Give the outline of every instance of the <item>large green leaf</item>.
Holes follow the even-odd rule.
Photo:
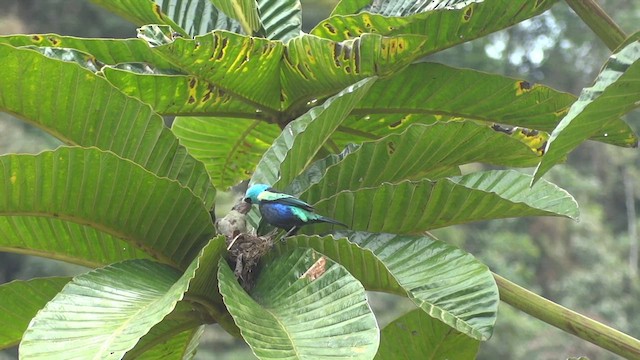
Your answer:
[[[154,24],[163,24],[171,26],[174,30],[185,35],[194,36],[204,34],[215,29],[221,29],[239,32],[241,28],[238,22],[228,17],[213,6],[211,0],[158,0],[154,1],[148,0],[93,0],[91,1],[139,25]]]
[[[199,293],[203,303],[214,297],[221,303],[221,298],[216,290],[217,286],[215,268],[223,250],[225,241],[224,237],[220,236],[208,242],[182,275],[169,266],[148,260],[128,260],[78,276],[71,281],[32,321],[21,345],[21,355],[30,358],[59,358],[62,351],[69,358],[120,359],[125,352],[131,351],[126,358],[190,358],[194,353],[201,330],[199,326],[205,322],[204,314],[192,310],[193,299],[178,304],[188,290],[192,298]],[[74,313],[70,316],[60,317],[60,313]],[[46,346],[50,342],[56,342],[55,347]]]
[[[32,359],[58,359],[63,355],[68,358],[97,359],[120,359],[129,350],[156,324],[172,311],[185,292],[197,266],[195,260],[182,276],[174,268],[148,260],[129,260],[95,270],[76,277],[37,314],[30,324],[20,345],[20,357]]]
[[[170,42],[152,48],[152,50],[163,56],[178,68],[218,87],[224,91],[239,97],[250,103],[270,109],[278,110],[280,106],[280,63],[284,46],[281,42],[245,36],[225,31],[215,31],[206,35],[198,36],[194,39],[178,38]],[[140,30],[144,33],[156,31],[154,27],[144,27]]]
[[[223,260],[218,271],[220,290],[228,307],[248,344],[260,359],[319,359],[332,358],[371,359],[378,348],[379,332],[375,318],[369,307],[363,286],[339,264],[310,249],[297,249],[275,259],[263,269],[257,280],[257,284],[250,296],[240,287],[228,265]]]
[[[227,188],[249,177],[262,156],[280,133],[280,129],[275,125],[258,120],[224,118],[178,117],[172,125],[172,130],[179,139],[182,145],[186,147],[193,156],[204,164],[215,186],[222,188]]]
[[[578,215],[577,203],[567,192],[548,182],[542,182],[533,187],[529,187],[532,177],[512,170],[478,172],[467,175],[434,181],[426,180],[413,182],[405,181],[395,184],[385,183],[375,187],[367,187],[354,190],[344,189],[337,193],[331,190],[322,193],[334,195],[326,199],[303,198],[311,203],[320,201],[314,205],[318,213],[332,217],[349,225],[352,229],[372,232],[407,233],[414,233],[461,223],[502,218],[532,216],[561,216],[577,219]],[[327,225],[312,225],[302,229],[308,233],[321,233],[320,226],[325,230]],[[328,181],[326,187],[338,185]]]
[[[301,236],[289,237],[286,242],[279,243],[275,248],[279,253],[292,248],[310,247],[340,263],[369,290],[380,291],[406,296],[431,317],[438,319],[449,326],[478,340],[487,340],[491,335],[497,312],[499,300],[498,289],[488,268],[469,254],[449,244],[424,236],[411,236],[391,234],[378,234],[348,231],[341,231],[333,237]]]
[[[382,330],[380,348],[375,358],[379,360],[397,360],[404,359],[408,360],[421,359],[445,359],[468,360],[476,359],[477,353],[480,343],[476,340],[456,331],[452,331],[450,327],[436,321],[420,310],[414,310],[402,316],[389,324]]]
[[[330,95],[359,80],[376,75],[384,76],[401,69],[417,58],[420,49],[427,39],[422,36],[408,36],[384,37],[377,34],[365,34],[355,39],[338,42],[306,34],[290,40],[285,48],[282,72],[282,91],[283,109],[292,106],[296,108],[319,97]]]
[[[262,157],[251,180],[252,183],[264,183],[274,185],[281,184],[286,185],[299,174],[311,163],[315,156],[345,118],[374,82],[377,78],[370,78],[361,81],[347,88],[318,106],[313,108],[299,118],[288,124],[271,146]]]
[[[544,12],[554,4],[555,0],[427,0],[415,1],[411,0],[397,1],[361,1],[343,0],[336,7],[331,17],[319,23],[310,33],[337,41],[353,38],[365,33],[375,32],[383,35],[416,34],[429,36],[429,40],[422,49],[423,56],[485,35],[505,28]]]
[[[282,41],[286,43],[292,38],[301,34],[302,18],[302,12],[300,0],[257,0],[259,11],[265,35],[269,39]]]
[[[133,62],[140,62],[151,63],[160,68],[167,69],[173,66],[168,62],[150,50],[149,46],[144,40],[138,39],[102,39],[80,38],[69,36],[62,36],[55,34],[39,34],[25,35],[19,34],[17,35],[10,35],[0,36],[0,43],[7,44],[17,47],[32,46],[74,49],[91,54],[98,61],[105,64],[115,64]]]
[[[258,5],[256,0],[210,0],[216,7],[229,17],[238,21],[246,34],[255,35],[262,27],[258,10]]]
[[[547,152],[535,172],[534,181],[536,181],[563,157],[585,140],[595,135],[608,136],[606,127],[623,115],[640,105],[640,87],[636,85],[640,80],[640,40],[636,40],[621,49],[610,57],[592,87],[583,89],[578,100],[552,133],[547,146]],[[637,138],[632,134],[626,138],[629,145],[637,147]],[[619,134],[610,134],[614,136]]]
[[[154,359],[173,359],[180,360],[193,358],[197,349],[201,335],[204,331],[203,321],[196,312],[182,302],[177,304],[176,309],[159,323],[152,327],[150,331],[139,340],[135,347],[127,352],[123,359],[149,360]]]
[[[43,308],[47,302],[51,300],[71,279],[67,277],[52,277],[48,278],[40,278],[23,281],[17,280],[0,285],[0,325],[0,349],[16,346],[20,340],[29,323],[39,310]]]
[[[389,133],[401,131],[413,123],[429,123],[456,118],[462,118],[492,123],[504,124],[551,132],[565,114],[576,98],[571,94],[560,92],[539,84],[531,84],[525,81],[468,69],[458,69],[435,63],[418,63],[391,77],[381,79],[374,84],[368,93],[352,112],[353,116],[345,121],[340,131],[346,133],[345,138],[366,136],[365,139],[377,138]],[[625,122],[619,119],[606,126],[609,136],[594,136],[594,140],[628,147],[630,137],[634,136],[632,131]]]
[[[75,64],[48,58],[32,50],[14,48],[7,45],[0,45],[0,56],[3,60],[3,65],[0,69],[0,95],[0,110],[9,112],[33,123],[68,144],[86,146],[92,146],[111,151],[122,157],[130,159],[159,176],[177,180],[182,184],[190,188],[210,206],[215,196],[215,191],[202,164],[193,159],[164,125],[162,119],[147,105],[122,93],[103,78]]]
[[[125,93],[151,105],[155,112],[165,115],[176,115],[215,114],[219,116],[223,114],[230,117],[244,117],[253,118],[258,117],[255,107],[243,102],[211,84],[203,81],[194,76],[182,75],[173,73],[169,74],[161,73],[145,64],[135,63],[130,63],[117,66],[107,66],[102,69],[105,78],[115,86]]]
[[[130,248],[139,248],[164,262],[186,267],[214,232],[210,215],[198,197],[175,181],[158,177],[133,162],[94,148],[72,148],[62,147],[54,151],[43,152],[37,155],[7,155],[0,158],[0,233],[10,237],[1,236],[3,250],[47,256],[88,265],[98,261],[112,262],[137,256]]]
[[[432,179],[431,174],[439,174],[442,170],[473,162],[484,162],[489,164],[526,167],[537,165],[539,157],[530,147],[502,132],[497,132],[488,127],[471,122],[453,122],[428,125],[415,124],[410,126],[401,134],[392,134],[377,141],[364,143],[334,166],[328,167],[321,178],[315,180],[311,187],[304,193],[305,198],[311,201],[316,201],[330,196],[342,190],[352,190],[380,185],[385,182],[396,182],[408,179],[413,180]],[[315,177],[320,173],[313,164],[309,169],[307,177]],[[298,191],[305,190],[297,187]]]

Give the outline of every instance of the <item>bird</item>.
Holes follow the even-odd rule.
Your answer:
[[[285,236],[294,235],[299,229],[302,226],[314,223],[327,223],[347,227],[347,225],[338,221],[315,213],[313,207],[307,203],[291,195],[276,191],[268,185],[264,184],[253,184],[246,192],[244,201],[251,204],[257,204],[263,219],[269,224],[287,231]]]

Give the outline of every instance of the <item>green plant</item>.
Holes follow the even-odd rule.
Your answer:
[[[490,338],[500,297],[540,318],[628,357],[639,355],[639,342],[544,301],[497,276],[497,284],[488,268],[468,253],[429,236],[427,230],[473,221],[525,216],[578,217],[578,207],[571,195],[539,177],[587,138],[620,146],[636,146],[637,138],[620,117],[639,105],[640,93],[631,85],[639,76],[640,43],[637,34],[625,40],[592,86],[579,98],[524,81],[417,60],[430,54],[502,29],[548,10],[555,1],[343,1],[309,34],[301,34],[299,1],[118,1],[94,1],[141,25],[138,39],[86,39],[53,35],[14,35],[0,37],[0,108],[42,128],[69,145],[35,155],[0,156],[1,184],[0,249],[63,260],[97,269],[73,278],[50,278],[16,281],[0,286],[2,306],[12,310],[1,314],[0,347],[19,344],[22,357],[128,358],[189,358],[194,354],[203,324],[217,322],[233,335],[241,335],[259,358],[394,357],[402,348],[408,358],[473,358],[480,342]],[[277,243],[263,261],[255,286],[248,294],[240,286],[225,259],[226,237],[216,234],[210,215],[217,187],[228,187],[252,175],[250,181],[267,183],[305,199],[323,213],[350,224],[350,229],[325,236],[299,235]],[[409,297],[418,307],[380,331],[365,297],[365,288]],[[538,167],[533,177],[511,169],[462,173],[460,165],[478,162],[502,167]],[[307,234],[327,233],[327,225],[305,228]],[[169,130],[160,115],[178,115]]]

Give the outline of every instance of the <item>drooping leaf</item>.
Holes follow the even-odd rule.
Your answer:
[[[352,112],[353,116],[346,120],[341,131],[350,136],[357,135],[359,131],[371,138],[375,138],[403,130],[412,123],[432,123],[436,121],[445,121],[452,118],[460,118],[508,125],[540,130],[549,132],[553,130],[575,100],[573,95],[561,92],[539,84],[531,84],[525,81],[468,69],[458,69],[435,63],[424,63],[412,64],[404,71],[391,77],[380,79],[372,88]],[[634,136],[632,131],[624,121],[618,119],[607,126],[609,137],[595,136],[594,140],[628,147],[628,136]]]
[[[269,147],[280,133],[280,129],[275,125],[258,120],[223,118],[177,117],[172,126],[172,131],[180,140],[181,144],[189,150],[190,154],[203,163],[216,187],[225,188],[236,184],[249,177],[262,155]]]
[[[21,357],[37,359],[58,359],[63,355],[69,358],[100,359],[120,359],[156,324],[172,311],[185,292],[197,266],[195,260],[182,276],[174,268],[148,260],[129,260],[95,270],[76,277],[35,316],[24,335],[20,348]]]
[[[393,1],[361,1],[343,0],[334,9],[332,16],[316,25],[311,34],[339,41],[356,37],[364,33],[374,32],[383,35],[416,34],[429,36],[429,40],[422,49],[422,55],[430,54],[444,49],[488,34],[503,29],[548,10],[556,0],[531,1],[527,0],[427,0],[415,1],[411,0]]]
[[[313,158],[344,119],[375,81],[377,78],[369,78],[352,85],[326,101],[321,105],[313,108],[299,118],[288,124],[271,146],[264,154],[257,166],[251,180],[252,183],[262,183],[274,185],[281,184],[286,185],[312,162]]]
[[[318,172],[313,168],[311,176],[316,177],[315,183],[303,193],[306,200],[315,202],[343,190],[352,190],[377,186],[386,182],[394,183],[403,180],[421,180],[425,178],[434,179],[433,175],[439,174],[442,170],[473,162],[482,162],[497,165],[518,166],[525,167],[537,164],[539,158],[532,148],[504,133],[495,131],[488,127],[471,122],[452,122],[429,125],[413,124],[400,134],[393,134],[374,142],[366,142],[348,155],[340,162],[326,169],[321,178],[315,176]]]
[[[260,16],[258,12],[258,5],[256,0],[211,0],[212,3],[225,14],[229,17],[238,21],[241,25],[244,33],[252,35],[256,34],[262,27],[260,20]]]
[[[321,200],[314,205],[318,213],[329,216],[345,223],[355,230],[408,234],[468,222],[513,217],[536,216],[561,216],[577,219],[578,213],[577,202],[567,192],[548,182],[542,182],[533,187],[529,187],[532,177],[519,172],[510,170],[506,171],[497,170],[472,173],[464,176],[442,179],[435,181],[426,180],[413,182],[405,181],[395,184],[385,183],[379,186],[338,192],[327,191],[326,194],[336,194],[326,199],[304,199],[312,202]],[[325,230],[327,225],[314,225],[303,228],[305,233],[321,233],[320,226]]]
[[[266,38],[274,40],[279,40],[286,44],[292,38],[301,34],[302,18],[302,12],[301,5],[299,0],[257,0],[261,20]]]
[[[640,40],[636,40],[621,49],[610,57],[592,87],[583,89],[579,98],[572,106],[569,112],[561,121],[553,132],[548,143],[546,152],[534,175],[534,181],[536,181],[563,157],[585,140],[597,134],[607,136],[605,128],[620,117],[640,105],[640,89],[637,85],[640,80]],[[626,138],[628,146],[637,146],[638,140],[632,133]],[[610,134],[614,137],[618,134]]]
[[[371,359],[378,348],[379,335],[377,324],[369,307],[363,286],[339,264],[310,249],[297,249],[273,260],[259,275],[256,286],[250,296],[240,287],[227,263],[222,260],[218,273],[220,288],[226,304],[241,330],[243,336],[259,359],[319,359],[332,358]]]
[[[199,198],[175,181],[158,177],[130,161],[94,148],[72,148],[62,147],[54,151],[43,152],[37,155],[6,155],[0,157],[0,231],[3,250],[51,257],[87,265],[102,261],[109,263],[135,257],[152,256],[177,266],[186,266],[214,233],[213,225],[209,214]],[[145,252],[130,250],[137,248]]]
[[[385,292],[407,297],[430,316],[467,335],[479,340],[487,340],[491,335],[496,318],[499,300],[498,289],[488,267],[469,254],[449,244],[424,236],[415,236],[388,234],[378,234],[349,231],[336,232],[335,237],[301,236],[289,237],[286,242],[279,243],[275,250],[279,252],[285,252],[293,248],[310,247],[341,264],[369,290]]]
[[[104,150],[109,150],[122,157],[130,159],[159,176],[177,180],[189,188],[209,206],[213,203],[215,192],[203,165],[193,159],[164,125],[161,117],[152,111],[149,106],[124,94],[103,78],[75,64],[48,58],[32,50],[14,48],[7,45],[0,45],[0,56],[3,60],[3,65],[0,69],[0,110],[6,111],[35,124],[67,144],[86,146],[95,146]]]
[[[71,279],[67,277],[51,277],[47,278],[38,278],[25,281],[17,280],[0,285],[0,325],[0,349],[4,349],[10,347],[18,345],[21,338],[29,323],[39,310],[43,308],[47,302],[51,300]]]
[[[472,360],[476,358],[480,342],[452,329],[440,322],[436,321],[421,310],[413,310],[390,323],[382,330],[380,348],[375,358],[379,360],[445,359]]]

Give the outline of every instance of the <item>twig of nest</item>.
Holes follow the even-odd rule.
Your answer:
[[[273,244],[273,238],[270,236],[257,236],[252,234],[247,230],[246,215],[251,208],[251,204],[245,202],[240,199],[226,216],[216,221],[216,228],[218,232],[226,237],[228,260],[234,268],[234,273],[240,284],[247,292],[255,285],[256,273],[256,268],[260,258],[266,254],[271,248]]]

